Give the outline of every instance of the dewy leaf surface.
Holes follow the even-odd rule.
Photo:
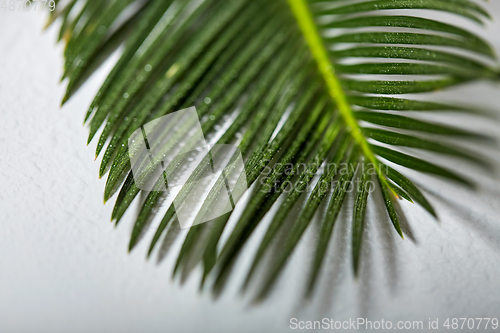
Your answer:
[[[185,279],[197,264],[203,267],[202,288],[211,288],[216,294],[223,291],[236,263],[264,219],[270,220],[251,263],[241,290],[248,291],[261,270],[263,278],[257,295],[262,299],[270,293],[307,230],[319,228],[310,272],[303,272],[308,278],[306,295],[312,297],[337,224],[345,224],[352,232],[350,246],[353,271],[357,273],[362,266],[365,219],[373,191],[382,191],[380,205],[387,214],[387,228],[403,237],[396,200],[402,199],[419,204],[435,218],[437,213],[417,185],[403,175],[406,168],[451,180],[458,186],[473,187],[473,182],[456,171],[456,157],[484,169],[490,166],[485,158],[463,148],[460,142],[483,144],[491,141],[482,133],[476,133],[464,126],[450,126],[447,121],[432,122],[424,114],[440,112],[445,118],[460,113],[473,117],[493,114],[474,105],[455,105],[443,101],[439,92],[478,81],[499,81],[498,58],[483,34],[470,31],[454,23],[422,17],[422,10],[470,21],[481,29],[491,17],[480,3],[468,0],[369,0],[355,1],[333,0],[174,0],[71,0],[48,20],[61,20],[59,38],[65,42],[64,79],[69,83],[63,102],[72,96],[91,73],[121,44],[121,55],[85,113],[85,121],[90,128],[88,142],[97,141],[96,156],[102,156],[99,177],[107,177],[104,195],[105,202],[117,194],[111,218],[117,223],[125,219],[134,202],[138,202],[129,250],[149,235],[145,228],[153,218],[160,220],[149,246],[148,257],[153,255],[167,232],[170,237],[181,237],[175,230],[179,217],[173,204],[163,207],[165,194],[156,187],[151,191],[140,190],[131,170],[128,142],[130,135],[149,122],[176,111],[195,106],[203,134],[215,144],[230,144],[238,147],[244,162],[244,173],[233,175],[234,159],[215,180],[199,209],[193,212],[197,221],[212,213],[218,196],[228,185],[226,175],[234,176],[248,188],[244,202],[233,202],[242,213],[234,217],[231,212],[189,229],[177,256],[173,274]],[[166,125],[162,139],[175,132],[150,158],[156,163],[176,149],[176,143],[190,132],[193,122]],[[176,195],[176,202],[187,202],[196,191],[193,182],[206,172],[211,158],[207,154]],[[158,186],[179,169],[175,158],[156,182]],[[439,165],[420,154],[423,149],[446,158]],[[351,222],[339,218],[343,209],[354,213]],[[146,167],[143,180],[152,176],[155,166]],[[355,190],[354,207],[349,207],[347,197]],[[194,147],[195,140],[185,142],[187,148]]]

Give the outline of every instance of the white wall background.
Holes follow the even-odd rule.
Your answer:
[[[0,323],[0,332],[288,332],[291,316],[307,321],[326,317],[338,320],[361,317],[377,320],[423,320],[426,324],[429,318],[444,320],[450,317],[500,317],[500,185],[499,176],[486,174],[464,163],[453,162],[456,168],[481,184],[479,193],[466,192],[453,185],[409,172],[420,184],[431,179],[430,195],[442,218],[438,224],[419,207],[403,204],[416,241],[398,239],[386,225],[386,218],[370,203],[369,240],[364,248],[362,273],[357,281],[352,278],[350,252],[345,239],[341,239],[343,224],[336,225],[335,239],[317,297],[307,305],[299,302],[315,230],[310,230],[290,263],[272,298],[255,308],[237,294],[237,277],[219,300],[213,301],[209,293],[198,293],[199,275],[194,274],[183,287],[171,279],[171,270],[175,252],[159,265],[153,260],[145,261],[146,241],[130,254],[126,251],[130,233],[133,211],[116,229],[109,221],[113,202],[102,205],[104,181],[97,178],[98,162],[94,162],[94,146],[86,147],[87,128],[82,125],[83,116],[106,71],[99,71],[64,108],[58,108],[64,88],[58,81],[62,71],[62,46],[55,44],[56,28],[43,32],[44,15],[32,12],[12,12],[0,10]],[[446,97],[454,103],[475,103],[499,110],[500,85],[479,84],[473,87],[461,87]],[[458,117],[449,121],[500,137],[498,125],[488,120]],[[487,35],[500,53],[500,2],[495,0],[484,5],[496,14],[496,21],[487,26]],[[498,150],[471,145],[500,164]],[[439,198],[451,196],[451,202]]]

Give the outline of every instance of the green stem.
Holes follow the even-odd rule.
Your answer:
[[[339,79],[335,73],[335,69],[329,57],[317,28],[310,10],[305,0],[288,0],[288,3],[298,23],[311,52],[318,66],[318,68],[327,86],[329,94],[336,104],[340,113],[349,129],[353,138],[361,148],[366,158],[375,168],[378,176],[383,184],[388,186],[387,181],[380,168],[380,163],[371,149],[370,146],[362,132],[355,116],[348,101]]]

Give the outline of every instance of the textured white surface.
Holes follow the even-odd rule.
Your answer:
[[[291,316],[307,321],[329,317],[339,320],[365,316],[373,320],[423,320],[453,317],[500,317],[500,230],[499,179],[457,161],[456,168],[482,184],[479,193],[467,192],[447,183],[410,173],[420,183],[431,180],[432,199],[442,217],[438,224],[419,207],[403,204],[416,241],[397,239],[393,231],[387,228],[387,218],[370,203],[369,240],[363,250],[363,267],[359,281],[353,280],[347,238],[341,239],[343,224],[336,225],[335,238],[317,297],[308,305],[298,303],[304,282],[303,273],[309,266],[308,260],[316,230],[310,229],[270,300],[257,307],[252,307],[235,292],[240,284],[236,283],[215,303],[208,293],[199,294],[197,273],[182,286],[171,280],[172,255],[159,265],[144,260],[146,241],[130,255],[126,252],[133,211],[117,229],[108,222],[113,204],[102,205],[104,180],[97,180],[98,162],[93,162],[94,146],[85,147],[87,129],[81,125],[86,108],[106,72],[100,70],[62,110],[59,106],[64,87],[58,83],[62,67],[61,46],[54,46],[55,29],[42,33],[43,15],[30,12],[0,12],[0,185],[0,332],[287,332]],[[482,84],[474,87],[463,87],[447,96],[454,102],[477,103],[498,109],[500,87]],[[452,121],[500,137],[498,126],[487,120],[472,121],[464,117]],[[488,26],[488,37],[500,48],[499,24]],[[471,145],[487,154],[499,164],[500,158],[496,149]],[[500,3],[495,1],[487,5],[500,16]],[[452,195],[454,205],[438,198]]]

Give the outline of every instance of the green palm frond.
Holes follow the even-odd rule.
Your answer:
[[[131,237],[130,250],[136,245],[163,198],[161,191],[142,192],[133,180],[126,141],[136,129],[152,120],[178,110],[195,106],[205,134],[220,133],[217,144],[236,144],[244,157],[246,185],[250,187],[246,206],[229,231],[229,214],[189,229],[177,259],[174,272],[186,274],[197,264],[203,265],[203,284],[211,273],[214,278],[213,291],[221,291],[240,253],[262,219],[274,205],[276,210],[255,255],[243,287],[247,287],[267,254],[274,252],[275,261],[266,271],[259,296],[266,296],[322,204],[326,204],[307,288],[309,295],[313,291],[336,223],[349,223],[337,220],[348,193],[355,191],[352,224],[352,252],[354,273],[358,272],[368,197],[375,183],[396,233],[403,237],[395,202],[399,199],[418,203],[433,216],[438,215],[416,184],[395,169],[407,168],[444,178],[469,187],[475,187],[472,182],[449,166],[441,166],[405,152],[404,148],[418,149],[462,159],[484,168],[490,167],[483,157],[448,142],[448,138],[486,142],[489,138],[465,129],[426,120],[419,113],[439,112],[448,114],[465,113],[489,116],[488,112],[475,108],[424,100],[410,94],[435,92],[477,80],[498,80],[497,58],[488,42],[475,33],[440,20],[423,17],[422,9],[434,15],[444,13],[480,26],[490,17],[479,3],[468,0],[332,0],[328,1],[300,0],[203,0],[71,0],[50,19],[62,21],[59,38],[66,40],[64,76],[69,81],[64,103],[116,47],[122,46],[122,54],[91,103],[85,118],[90,127],[89,141],[98,139],[96,157],[102,155],[100,177],[107,175],[104,200],[108,200],[118,191],[112,217],[118,224],[134,200],[144,195]],[[174,206],[170,205],[153,237],[148,254],[177,219]],[[208,213],[225,181],[218,179],[198,214]],[[193,189],[188,182],[176,197],[183,202]],[[302,198],[307,201],[294,217],[290,216]],[[294,221],[289,233],[283,231],[287,219]],[[181,135],[190,128],[184,124],[176,124]],[[330,167],[320,172],[325,165],[346,165],[345,170]],[[222,130],[218,127],[230,117],[234,120]],[[284,240],[278,249],[272,246],[280,236]],[[201,164],[194,173],[203,173]],[[230,235],[222,242],[224,231]]]

